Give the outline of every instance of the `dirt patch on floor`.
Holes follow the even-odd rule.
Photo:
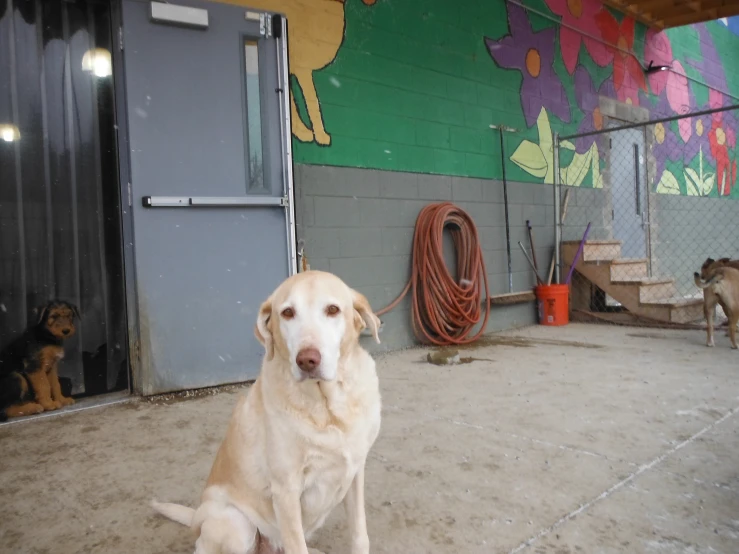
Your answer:
[[[477,341],[471,344],[460,346],[459,349],[471,350],[493,346],[508,346],[528,348],[540,345],[549,346],[594,349],[602,349],[606,346],[596,344],[574,341],[540,338],[533,338],[502,334],[498,335],[487,335],[483,336]]]
[[[254,381],[249,381],[242,383],[205,388],[172,393],[168,393],[142,398],[140,402],[156,405],[169,405],[180,402],[209,396],[213,396],[224,393],[233,394],[237,393],[252,385]]]

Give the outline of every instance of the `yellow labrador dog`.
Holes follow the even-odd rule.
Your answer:
[[[348,518],[352,554],[369,553],[364,501],[364,475],[366,458],[381,429],[381,402],[375,363],[357,340],[367,326],[379,344],[379,322],[365,297],[328,272],[309,271],[287,278],[259,308],[255,334],[266,350],[259,378],[235,407],[225,438],[219,449],[197,509],[153,501],[153,507],[168,518],[191,527],[197,535],[195,554],[255,554],[260,553],[309,554],[306,540],[320,528],[331,511],[343,501]]]

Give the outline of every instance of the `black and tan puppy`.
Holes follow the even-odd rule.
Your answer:
[[[52,301],[41,309],[37,321],[22,334],[0,351],[0,421],[8,418],[34,414],[57,409],[74,403],[74,399],[63,396],[58,375],[58,362],[64,355],[63,342],[75,334],[75,320],[80,318],[77,307],[65,301]]]
[[[704,291],[704,307],[713,301],[710,311],[706,310],[708,336],[707,345],[713,347],[713,309],[717,302],[721,305],[728,318],[728,330],[732,349],[737,349],[736,332],[736,327],[739,320],[739,270],[729,265],[719,265],[705,271],[705,277],[697,272],[694,275],[695,284]]]

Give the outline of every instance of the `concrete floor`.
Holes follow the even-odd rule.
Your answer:
[[[429,366],[424,350],[410,350],[378,358],[385,410],[382,430],[367,467],[367,514],[373,552],[404,553],[691,553],[739,553],[739,358],[721,332],[716,349],[705,348],[703,332],[661,331],[574,324],[564,328],[535,327],[493,336],[482,346],[461,353],[470,363],[451,367]],[[186,529],[152,514],[146,503],[152,497],[192,504],[197,498],[241,387],[214,395],[168,403],[140,401],[0,428],[0,551],[10,553],[191,553],[193,542]],[[312,545],[332,554],[348,552],[343,513],[338,508]]]

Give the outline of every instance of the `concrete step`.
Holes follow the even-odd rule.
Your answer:
[[[647,259],[639,259],[619,258],[611,261],[610,272],[611,281],[623,281],[631,279],[646,278],[648,275],[648,263]]]
[[[639,303],[649,303],[656,300],[674,298],[678,292],[675,286],[674,279],[654,277],[644,277],[639,278],[620,280],[612,280],[612,284],[623,285],[634,287],[634,294],[638,294]]]
[[[620,258],[621,250],[621,241],[609,240],[589,241],[585,243],[583,250],[582,259],[585,262],[592,262],[611,261]],[[579,241],[565,241],[562,246],[570,246],[574,245],[575,251],[579,245]]]
[[[672,297],[645,303],[643,305],[648,308],[653,309],[669,307],[669,321],[676,323],[687,323],[696,322],[702,320],[704,316],[703,311],[703,299],[676,297]]]

